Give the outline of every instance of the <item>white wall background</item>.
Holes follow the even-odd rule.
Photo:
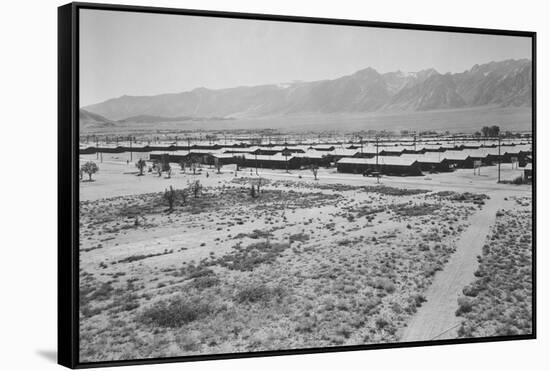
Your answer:
[[[64,4],[58,0],[11,0],[2,3],[0,30],[0,97],[0,138],[4,146],[0,177],[0,370],[46,370],[60,368],[55,363],[56,333],[56,164],[57,6]],[[295,0],[189,0],[185,1],[119,0],[127,4],[189,8],[367,20],[526,30],[538,31],[538,183],[539,187],[538,204],[538,340],[531,341],[460,345],[278,357],[133,367],[126,369],[187,370],[193,371],[310,369],[323,370],[343,369],[348,370],[499,370],[542,369],[547,362],[550,343],[548,286],[550,281],[546,248],[550,240],[544,229],[549,220],[545,208],[550,206],[548,192],[543,193],[549,180],[546,164],[550,159],[545,142],[550,139],[545,116],[546,89],[550,84],[548,76],[550,24],[545,2],[538,0],[464,0],[449,2],[438,0],[317,1]],[[20,149],[19,143],[43,146],[43,151],[32,153]]]

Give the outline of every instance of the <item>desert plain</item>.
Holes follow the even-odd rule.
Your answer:
[[[320,168],[316,180],[310,170],[237,169],[232,164],[217,170],[205,164],[194,172],[181,170],[174,164],[170,175],[145,172],[142,177],[127,154],[104,154],[92,182],[80,182],[80,345],[82,362],[327,347],[531,333],[532,202],[530,185],[496,184],[496,166],[483,167],[479,176],[470,169],[412,177],[383,177],[379,179],[353,174],[340,174],[333,168]],[[501,179],[514,179],[522,172],[503,163]],[[175,193],[174,207],[170,211],[165,194],[172,187]],[[96,155],[80,155],[81,164],[96,159]]]

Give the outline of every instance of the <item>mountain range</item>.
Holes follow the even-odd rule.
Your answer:
[[[99,118],[90,115],[100,115],[107,124],[116,120],[131,122],[134,118],[158,123],[159,117],[168,120],[176,120],[182,117],[200,118],[204,117],[231,118],[313,113],[401,112],[451,109],[489,105],[504,106],[531,106],[532,64],[530,59],[509,60],[477,65],[463,72],[442,74],[432,68],[412,73],[397,71],[382,74],[370,67],[336,79],[307,82],[297,82],[281,85],[246,86],[223,89],[200,88],[180,93],[149,96],[122,96],[84,107],[84,119],[91,121]]]

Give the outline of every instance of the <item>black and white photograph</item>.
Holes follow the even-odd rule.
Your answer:
[[[480,339],[531,338],[534,334],[534,152],[533,37],[489,32],[462,32],[400,27],[259,19],[247,17],[82,8],[78,10],[78,177],[78,358],[81,364],[104,362],[365,346]]]

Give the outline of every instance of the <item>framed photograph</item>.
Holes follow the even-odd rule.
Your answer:
[[[536,36],[534,32],[469,28],[83,3],[71,3],[59,8],[59,253],[59,364],[72,368],[183,361],[527,339],[536,338],[535,288]]]

